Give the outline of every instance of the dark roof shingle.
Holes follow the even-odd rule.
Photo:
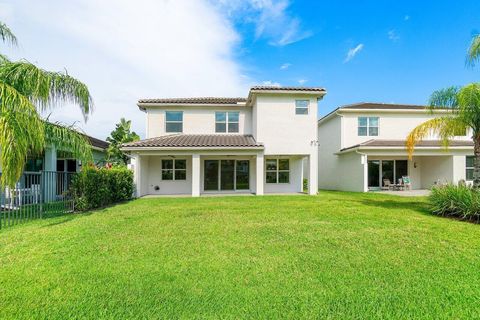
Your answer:
[[[107,149],[109,147],[109,143],[105,141],[99,139],[86,135],[85,135],[86,137],[89,141],[92,146],[95,147],[103,149]]]
[[[174,134],[172,135],[162,136],[138,141],[122,145],[122,147],[134,148],[151,147],[165,148],[174,147],[172,148],[179,147],[203,148],[216,147],[220,148],[224,147],[257,148],[263,147],[263,145],[256,142],[252,135],[239,135],[217,134],[201,135],[203,134]]]
[[[381,140],[373,139],[368,141],[358,144],[345,148],[341,149],[341,151],[344,151],[360,147],[406,147],[406,140]],[[415,145],[418,147],[443,147],[443,140],[422,140]],[[449,142],[449,146],[456,147],[468,147],[473,146],[473,141],[467,140],[453,140]]]

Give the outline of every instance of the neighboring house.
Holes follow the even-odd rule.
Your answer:
[[[25,171],[28,172],[50,171],[67,172],[72,173],[77,172],[81,169],[82,163],[73,157],[67,152],[57,149],[54,145],[50,145],[45,148],[43,156],[34,158],[29,158],[27,161]],[[89,136],[85,135],[91,144],[94,164],[99,165],[105,164],[106,152],[109,145],[108,142]]]
[[[309,194],[316,194],[318,189],[317,182],[317,103],[327,92],[322,88],[282,87],[259,86],[251,88],[247,98],[211,98],[143,99],[138,102],[138,107],[146,113],[146,139],[124,145],[122,150],[132,154],[137,196],[161,194],[188,194],[194,196],[211,193],[253,193],[260,195],[267,193],[294,193],[303,192],[303,178],[308,178]],[[308,161],[309,177],[304,177],[303,161]]]
[[[471,139],[471,132],[465,132],[454,139],[446,151],[438,137],[432,136],[416,145],[413,160],[408,160],[405,144],[405,139],[412,129],[424,122],[447,112],[440,110],[434,114],[430,114],[425,106],[370,103],[360,103],[340,107],[318,121],[319,151],[318,180],[320,189],[329,189],[361,192],[380,188],[385,178],[395,183],[403,176],[410,176],[413,189],[426,189],[437,183],[457,183],[461,180],[471,180],[473,173],[473,143]]]

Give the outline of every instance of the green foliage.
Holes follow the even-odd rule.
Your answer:
[[[467,64],[471,66],[475,65],[475,64],[480,58],[480,35],[478,34],[477,34],[472,37],[472,40],[468,49],[467,56]]]
[[[72,191],[74,198],[76,210],[83,211],[106,206],[115,203],[132,199],[133,187],[133,172],[125,168],[102,168],[88,167],[82,169],[82,171],[74,176],[72,186]]]
[[[429,198],[431,205],[432,212],[437,215],[455,217],[465,220],[476,221],[480,221],[480,189],[475,189],[465,185],[447,185],[432,188],[431,194]]]
[[[46,121],[41,119],[39,112],[59,105],[63,103],[72,103],[78,105],[83,114],[85,120],[92,109],[93,103],[90,94],[86,85],[71,77],[65,72],[52,72],[46,71],[26,61],[13,62],[0,54],[0,167],[2,167],[2,174],[1,181],[2,185],[13,186],[18,180],[23,170],[28,156],[36,155],[42,152],[47,143],[57,143],[59,148],[70,152],[82,160],[87,161],[92,158],[90,145],[83,135],[66,126],[59,124],[50,124]],[[6,25],[0,22],[0,40],[16,45],[16,38]]]
[[[107,153],[107,161],[119,165],[126,165],[128,162],[128,158],[120,149],[122,144],[139,140],[140,138],[135,132],[131,132],[131,122],[129,119],[128,121],[123,118],[121,118],[119,123],[116,124],[115,130],[113,130],[107,140],[110,144]]]

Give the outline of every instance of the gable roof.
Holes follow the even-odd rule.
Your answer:
[[[108,148],[109,147],[109,143],[103,140],[101,140],[97,138],[91,136],[85,135],[85,136],[89,141],[92,147],[94,147],[99,148],[104,150]]]
[[[121,147],[127,149],[144,148],[263,148],[262,144],[256,142],[252,135],[228,134],[172,134],[138,141],[124,144]]]

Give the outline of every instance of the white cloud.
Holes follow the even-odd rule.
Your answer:
[[[266,80],[268,81],[264,81],[263,80],[262,85],[266,86],[270,86],[279,87],[282,85],[280,83],[271,81],[272,80]]]
[[[87,133],[103,138],[111,131],[121,116],[132,120],[134,131],[144,133],[144,114],[135,106],[138,98],[155,97],[224,95],[246,96],[249,79],[243,76],[242,69],[233,56],[239,41],[239,36],[223,12],[206,0],[182,0],[168,1],[146,0],[82,0],[74,1],[52,0],[44,1],[12,0],[14,22],[11,26],[22,44],[22,50],[9,54],[16,58],[24,57],[50,70],[61,70],[65,67],[71,74],[88,84],[95,102],[95,110],[87,124],[82,126]],[[54,110],[51,119],[70,123],[82,118],[80,112],[73,107]]]
[[[291,65],[290,63],[285,63],[280,66],[280,70],[284,70],[288,69]]]
[[[346,57],[344,61],[344,63],[346,63],[350,61],[364,48],[364,44],[360,43],[362,44],[358,44],[356,47],[349,49],[349,50]]]
[[[270,45],[279,46],[283,46],[294,43],[309,37],[314,33],[304,29],[300,19],[290,13],[288,9],[291,1],[285,0],[220,0],[219,3],[221,7],[225,8],[228,14],[233,18],[239,19],[255,25],[255,34],[256,38],[264,38],[268,40]]]
[[[398,41],[401,38],[396,34],[395,30],[390,30],[387,34],[389,39],[394,42]]]
[[[309,81],[306,79],[300,79],[299,81],[298,79],[298,83],[301,85],[303,85],[307,82]]]

